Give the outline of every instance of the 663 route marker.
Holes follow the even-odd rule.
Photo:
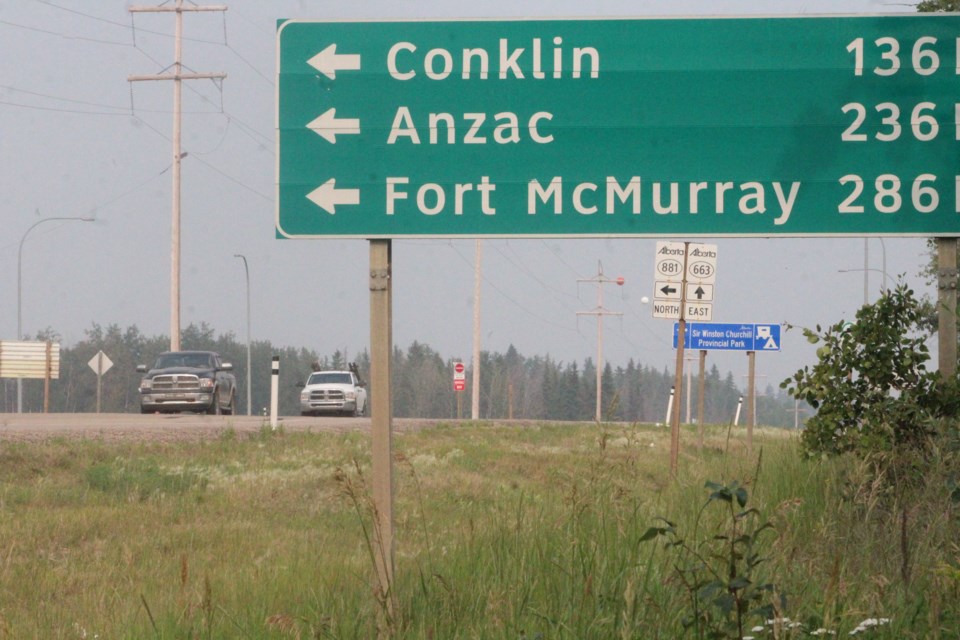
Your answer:
[[[655,288],[653,296],[653,317],[678,320],[682,318],[709,322],[712,318],[717,258],[717,245],[666,241],[660,241],[656,243],[655,278]],[[684,297],[684,284],[686,284],[686,297]]]

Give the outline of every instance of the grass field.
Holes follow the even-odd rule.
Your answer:
[[[960,519],[949,496],[957,473],[956,459],[944,454],[927,478],[908,491],[873,474],[868,463],[849,460],[803,461],[793,434],[777,430],[755,431],[753,456],[744,451],[743,432],[708,426],[705,448],[698,452],[694,431],[684,431],[679,478],[669,478],[669,431],[646,425],[506,425],[474,423],[438,427],[395,436],[396,615],[387,618],[374,590],[369,489],[370,441],[366,434],[295,434],[265,429],[252,438],[228,430],[209,442],[121,444],[81,439],[0,445],[0,638],[377,638],[601,639],[706,637],[803,638],[807,637],[960,638]],[[737,575],[736,596],[754,599],[741,605],[709,582],[731,583]],[[664,535],[643,541],[652,526]]]

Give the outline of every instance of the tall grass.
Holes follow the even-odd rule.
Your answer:
[[[873,638],[957,638],[960,561],[958,519],[944,481],[957,472],[956,459],[945,453],[929,482],[912,493],[890,494],[889,483],[877,482],[868,462],[802,460],[788,431],[756,431],[752,458],[740,444],[743,433],[708,427],[704,451],[697,452],[695,432],[686,432],[679,479],[669,478],[669,434],[644,425],[564,425],[537,426],[451,425],[396,436],[396,616],[388,629],[396,638],[598,638],[682,638],[690,601],[676,575],[676,554],[658,542],[640,542],[645,530],[664,516],[680,531],[709,540],[723,522],[707,508],[705,483],[738,481],[750,491],[750,503],[775,530],[764,538],[762,577],[786,597],[787,606],[772,623],[756,618],[754,637],[800,638],[820,629],[846,636],[867,618],[890,620],[856,633]],[[370,556],[369,439],[363,434],[293,434],[280,431],[245,438],[233,432],[204,443],[122,445],[95,440],[0,445],[0,638],[376,638],[380,616]]]

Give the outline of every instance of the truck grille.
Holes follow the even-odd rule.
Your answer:
[[[344,400],[344,394],[342,390],[312,390],[310,394],[310,400],[315,401],[340,401]]]
[[[194,391],[199,389],[199,381],[198,376],[190,374],[177,374],[173,375],[161,375],[153,378],[153,391]]]

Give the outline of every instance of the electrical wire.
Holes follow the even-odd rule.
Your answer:
[[[556,323],[532,311],[517,301],[485,276],[481,274],[481,279],[505,299],[516,307],[532,317],[538,319],[544,324],[558,328],[568,332],[579,333],[576,329]],[[465,264],[472,266],[473,261],[464,256],[459,249],[451,243],[447,244]]]

